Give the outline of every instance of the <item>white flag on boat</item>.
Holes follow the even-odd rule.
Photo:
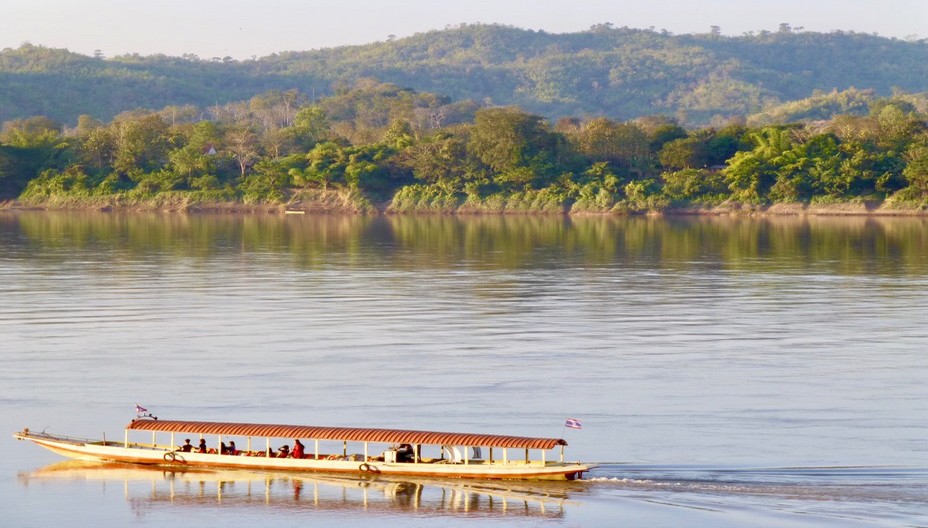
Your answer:
[[[565,423],[565,427],[575,429],[582,429],[582,423],[580,420],[573,418],[569,418],[568,416]]]
[[[136,413],[147,413],[148,411],[147,409],[137,404],[135,405]]]

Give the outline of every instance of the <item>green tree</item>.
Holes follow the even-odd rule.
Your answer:
[[[164,165],[167,160],[167,154],[170,147],[168,126],[158,114],[145,114],[139,115],[129,114],[120,117],[112,125],[115,148],[113,163],[113,168],[123,174],[127,174],[135,169],[146,171],[156,170]]]
[[[641,128],[634,124],[628,123],[622,124],[603,118],[598,118],[587,123],[578,136],[578,150],[592,162],[606,161],[615,169],[628,174],[636,172],[640,175],[649,155],[647,136]]]
[[[903,173],[905,179],[912,188],[917,190],[924,194],[928,194],[928,134],[923,133],[913,140],[904,153],[905,166]]]
[[[560,136],[550,131],[544,119],[538,116],[526,113],[516,108],[491,108],[478,111],[467,148],[469,152],[495,172],[494,180],[506,187],[518,187],[532,184],[543,185],[552,177],[558,164],[560,152],[563,147],[563,140]]]
[[[677,171],[661,173],[661,179],[663,183],[663,192],[670,200],[685,202],[713,201],[718,202],[724,199],[729,190],[721,173],[704,169],[688,168]]]
[[[663,167],[671,169],[700,168],[707,166],[709,158],[709,150],[705,138],[697,136],[691,136],[686,138],[675,139],[664,144],[659,153],[658,158]]]
[[[760,202],[766,199],[768,192],[773,185],[777,178],[779,158],[793,146],[789,130],[773,127],[767,127],[759,131],[749,134],[749,139],[755,147],[749,151],[739,151],[729,160],[729,164],[722,172],[735,199],[753,202]]]
[[[417,179],[432,185],[436,185],[450,192],[457,192],[462,190],[466,182],[472,180],[479,171],[473,162],[469,159],[465,139],[451,134],[438,134],[408,148],[404,153],[403,164],[412,171],[413,176]]]
[[[331,133],[331,123],[325,110],[319,105],[309,105],[299,109],[295,115],[293,125],[289,128],[297,145],[308,150],[318,143],[330,139]]]
[[[97,127],[89,130],[78,138],[79,144],[80,159],[86,165],[101,171],[111,167],[115,159],[117,148],[115,131],[113,127]]]
[[[29,149],[40,148],[47,148],[51,145],[57,145],[61,140],[61,125],[45,116],[37,116],[5,122],[0,133],[0,142],[19,148]]]
[[[400,150],[411,146],[414,142],[414,133],[411,126],[408,121],[397,119],[392,122],[383,135],[382,142],[391,147]]]

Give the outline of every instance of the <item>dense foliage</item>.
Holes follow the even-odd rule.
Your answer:
[[[106,123],[82,114],[74,127],[66,127],[44,116],[5,121],[0,134],[0,194],[27,204],[73,207],[134,206],[181,208],[193,204],[232,203],[364,211],[387,206],[394,211],[473,212],[634,212],[695,205],[889,201],[905,207],[925,207],[928,194],[928,121],[908,95],[876,101],[865,115],[848,115],[805,123],[751,126],[736,120],[719,127],[687,129],[668,117],[648,117],[624,122],[602,117],[592,119],[564,118],[554,123],[514,106],[481,106],[362,79],[355,87],[315,101],[297,90],[264,92],[243,102],[200,108],[189,106],[123,113]]]
[[[794,30],[784,23],[779,30],[726,38],[717,29],[702,35],[673,35],[664,31],[630,29],[601,24],[579,33],[555,34],[496,25],[465,25],[372,44],[304,52],[289,52],[243,61],[221,58],[150,56],[91,57],[30,45],[0,51],[0,121],[43,115],[72,124],[81,113],[106,121],[121,113],[135,109],[193,105],[204,108],[247,99],[270,90],[298,90],[313,99],[340,93],[365,78],[425,92],[441,93],[456,101],[472,100],[491,105],[515,105],[552,120],[568,116],[600,116],[622,121],[653,114],[672,115],[684,125],[720,124],[733,116],[750,116],[817,93],[843,92],[853,87],[868,90],[856,98],[867,102],[899,92],[928,92],[928,44],[925,40],[908,42],[865,34],[838,32],[825,34]],[[808,114],[816,119],[829,119],[835,111],[859,109],[859,100],[819,106]]]

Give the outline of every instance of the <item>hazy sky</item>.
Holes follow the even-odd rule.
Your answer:
[[[610,22],[617,26],[664,29],[674,33],[707,33],[711,24],[720,26],[724,35],[739,35],[747,31],[776,30],[781,22],[816,31],[846,30],[903,38],[913,35],[928,38],[928,0],[501,0],[265,0],[261,1],[217,0],[1,0],[0,5],[0,48],[14,48],[25,42],[90,54],[99,48],[107,57],[127,53],[180,55],[191,52],[203,58],[231,56],[238,59],[264,56],[279,51],[313,49],[386,40],[391,35],[399,37],[467,22],[498,23],[559,33],[588,29],[593,24]]]

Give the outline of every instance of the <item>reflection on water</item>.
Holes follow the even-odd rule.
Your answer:
[[[725,525],[804,526],[811,522],[846,526],[923,525],[928,498],[925,468],[739,468],[735,467],[607,465],[588,482],[445,481],[430,479],[364,479],[314,474],[288,474],[225,470],[178,471],[125,464],[67,461],[19,474],[18,481],[24,489],[34,488],[44,496],[55,497],[80,483],[98,486],[101,494],[116,491],[133,519],[158,525],[165,514],[173,518],[209,515],[210,510],[291,520],[305,514],[332,515],[337,519],[351,518],[360,525],[385,519],[406,522],[441,519],[456,525],[458,521],[480,519],[505,525],[546,522],[604,525],[633,514],[677,525],[684,518],[691,524]],[[647,511],[657,504],[659,516]]]
[[[606,463],[588,476],[602,480],[562,495],[523,489],[504,501],[498,490],[473,489],[462,483],[323,482],[300,477],[211,480],[192,474],[92,481],[17,474],[54,460],[53,455],[0,437],[0,446],[17,456],[0,459],[0,495],[19,505],[13,525],[60,525],[77,511],[86,525],[108,515],[109,525],[124,525],[127,496],[152,526],[215,524],[216,505],[249,504],[221,524],[235,524],[267,506],[278,518],[253,520],[263,526],[293,526],[305,510],[344,524],[337,512],[388,511],[402,523],[458,525],[468,522],[467,512],[507,513],[500,524],[614,525],[617,518],[655,519],[658,526],[804,526],[810,518],[869,526],[925,525],[925,461],[928,369],[928,226],[923,218],[748,218],[348,217],[0,212],[0,421],[7,432],[29,427],[85,437],[118,434],[136,401],[166,418],[444,430],[567,438],[569,459]],[[870,469],[827,474],[826,469],[757,471],[748,468],[834,467],[876,467],[888,480],[876,482]],[[563,429],[566,415],[583,419],[583,430]],[[312,509],[316,496],[339,507]],[[46,509],[49,501],[70,506],[59,513]]]
[[[58,482],[89,481],[121,485],[127,502],[134,511],[142,514],[161,505],[201,507],[207,505],[267,507],[283,510],[302,508],[317,510],[333,510],[345,513],[355,512],[434,516],[459,515],[486,517],[523,517],[558,518],[564,516],[565,508],[577,504],[570,495],[583,494],[586,487],[580,483],[526,483],[506,481],[458,481],[390,479],[378,478],[363,479],[311,474],[275,474],[240,471],[176,471],[125,464],[66,461],[53,464],[35,471],[19,473],[19,481],[24,487],[51,486]]]
[[[0,212],[0,243],[26,253],[41,250],[45,258],[62,258],[56,250],[117,251],[121,259],[161,253],[203,259],[219,254],[274,251],[288,254],[293,266],[318,267],[330,262],[334,254],[346,265],[370,265],[370,258],[386,259],[383,263],[403,269],[461,267],[512,269],[551,266],[558,268],[619,263],[670,269],[699,268],[717,263],[728,268],[776,269],[786,262],[793,266],[851,274],[872,273],[924,273],[928,267],[928,218],[808,217],[667,217],[583,217],[579,218],[483,216],[476,217],[420,216],[373,217],[339,216],[209,215],[31,212]]]

